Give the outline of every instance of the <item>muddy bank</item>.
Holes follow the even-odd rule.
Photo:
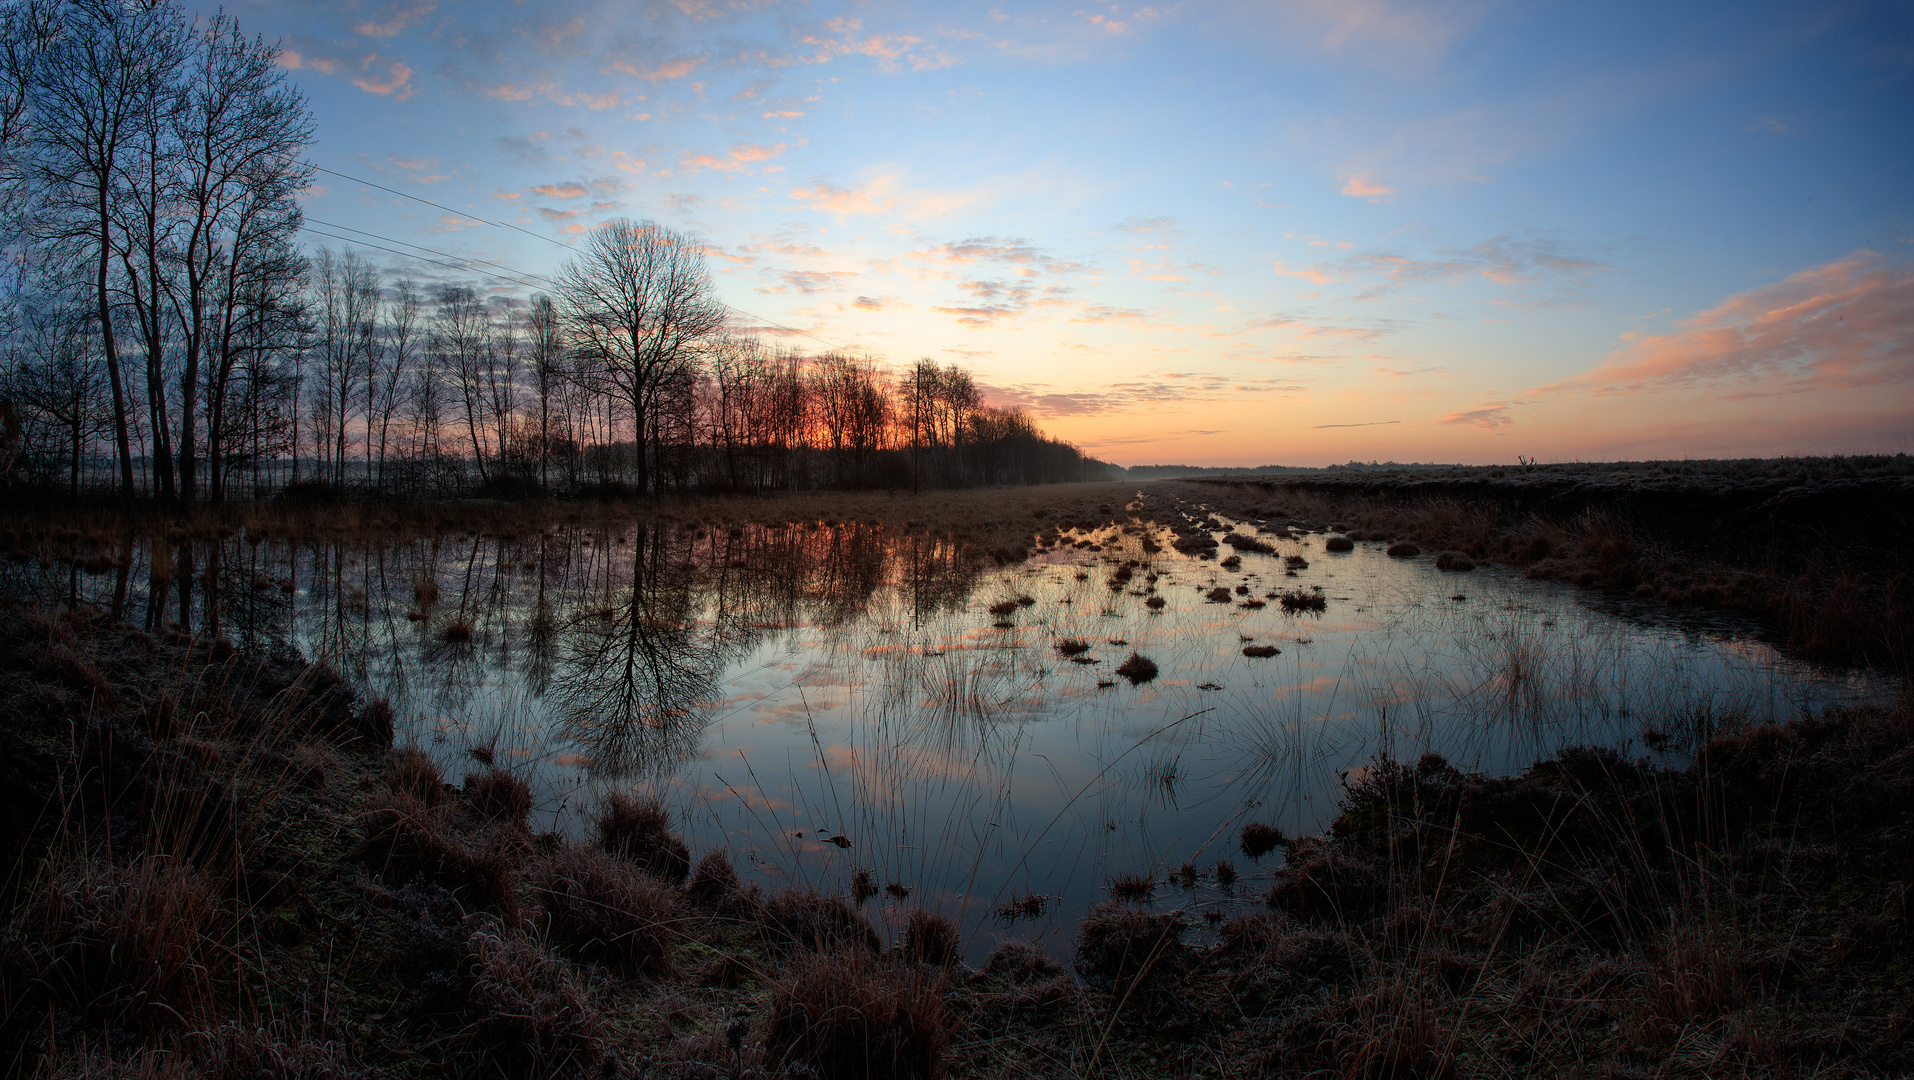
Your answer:
[[[5,739],[6,928],[0,938],[0,993],[10,1074],[57,1076],[1098,1076],[1846,1075],[1914,1069],[1910,892],[1914,871],[1914,707],[1846,712],[1717,739],[1680,769],[1576,750],[1510,779],[1464,775],[1438,759],[1378,764],[1354,777],[1333,828],[1313,838],[1248,827],[1228,860],[1124,877],[1076,929],[1070,955],[1049,955],[1008,928],[978,968],[965,967],[957,927],[898,892],[854,878],[845,896],[746,884],[724,850],[689,850],[655,802],[621,794],[597,809],[595,832],[575,841],[529,828],[530,792],[506,762],[477,754],[454,776],[413,748],[393,748],[381,703],[359,701],[327,670],[292,657],[244,658],[219,642],[141,633],[98,614],[10,607],[0,619],[0,739]],[[1283,860],[1275,886],[1198,943],[1179,898],[1197,882],[1226,884],[1254,860]],[[905,908],[898,939],[883,940],[869,915],[877,903]]]
[[[1914,511],[1914,468],[1904,456],[1891,458],[1659,463],[1424,470],[1366,470],[1273,479],[1174,482],[1158,485],[1181,499],[1249,520],[1304,523],[1361,541],[1402,544],[1419,549],[1403,557],[1453,555],[1520,566],[1532,577],[1565,581],[1673,604],[1739,611],[1762,619],[1788,648],[1819,661],[1903,669],[1914,662]]]

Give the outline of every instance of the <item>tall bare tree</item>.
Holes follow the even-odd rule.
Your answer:
[[[628,405],[634,429],[638,487],[643,491],[652,491],[651,462],[658,448],[662,407],[681,373],[699,363],[701,349],[723,326],[728,313],[717,297],[703,251],[691,238],[653,223],[617,218],[589,234],[579,254],[560,271],[558,279],[565,317],[580,356],[593,365]]]

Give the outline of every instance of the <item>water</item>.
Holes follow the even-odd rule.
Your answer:
[[[868,905],[880,926],[913,904],[962,918],[974,960],[1000,936],[1064,937],[1117,875],[1155,875],[1159,903],[1209,911],[1256,903],[1281,852],[1253,864],[1236,849],[1236,832],[1250,820],[1308,833],[1330,822],[1345,775],[1376,757],[1439,753],[1461,767],[1513,772],[1568,745],[1592,743],[1674,760],[1719,729],[1885,695],[1882,683],[1789,661],[1733,620],[1684,620],[1488,567],[1457,575],[1362,544],[1351,554],[1325,553],[1319,536],[1273,538],[1277,555],[1245,554],[1239,571],[1173,552],[1164,531],[1104,526],[1015,567],[979,571],[953,543],[874,524],[817,524],[784,528],[557,528],[526,536],[439,535],[348,544],[231,538],[160,545],[128,539],[120,568],[14,564],[11,586],[50,598],[96,602],[152,626],[180,620],[251,650],[296,648],[393,701],[401,738],[426,747],[453,779],[476,769],[474,747],[529,779],[539,800],[533,825],[582,836],[605,789],[649,790],[677,809],[694,852],[721,844],[758,881],[842,890],[857,868],[909,895],[881,894]],[[1113,671],[1134,650],[1159,665],[1156,679],[1135,686]],[[1287,613],[1269,593],[1321,593],[1324,612]],[[1193,891],[1166,881],[1186,861],[1206,872]],[[1232,860],[1242,878],[1226,890],[1209,873],[1218,859]],[[1066,638],[1091,646],[1074,660],[1054,647]],[[1245,646],[1275,646],[1276,656],[1247,658]],[[1013,900],[1042,915],[1009,917]],[[1283,555],[1309,562],[1286,576]]]

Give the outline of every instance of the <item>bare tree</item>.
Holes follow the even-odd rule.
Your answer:
[[[172,8],[125,4],[112,0],[73,0],[62,7],[58,37],[41,54],[26,99],[33,115],[34,177],[43,204],[36,215],[40,240],[93,265],[93,300],[111,388],[122,492],[130,496],[135,490],[129,416],[126,405],[114,313],[113,263],[119,244],[119,200],[127,174],[128,146],[142,127],[150,128],[156,83],[181,62],[183,35],[177,32],[178,16]]]
[[[228,363],[221,347],[233,339],[236,298],[248,295],[247,271],[285,277],[290,263],[282,254],[301,221],[293,195],[308,183],[313,170],[299,158],[314,135],[309,108],[277,63],[279,49],[259,39],[247,39],[228,15],[217,14],[198,37],[185,80],[180,105],[170,116],[177,175],[170,192],[173,212],[178,218],[177,271],[165,279],[182,342],[181,394],[178,451],[181,500],[191,504],[197,488],[200,366],[210,341],[216,363]]]
[[[385,304],[384,346],[377,369],[368,375],[371,388],[368,410],[370,421],[377,424],[378,485],[382,491],[386,484],[386,469],[392,426],[405,402],[407,388],[421,346],[423,298],[416,284],[409,278],[401,278],[394,286]]]
[[[700,350],[723,325],[727,311],[717,297],[702,250],[688,237],[653,223],[617,219],[589,234],[579,255],[560,271],[558,280],[566,321],[580,355],[596,366],[628,405],[634,428],[638,487],[652,491],[651,458],[657,447],[661,406],[679,374],[697,364]]]

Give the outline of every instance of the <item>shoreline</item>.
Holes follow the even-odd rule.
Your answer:
[[[629,798],[600,808],[594,837],[578,843],[528,828],[529,791],[507,770],[475,759],[465,777],[442,776],[424,754],[390,747],[389,720],[319,665],[252,660],[176,633],[148,635],[94,613],[12,610],[3,646],[12,818],[8,915],[0,974],[19,1075],[211,1075],[315,1076],[510,1075],[804,1076],[1304,1075],[1320,1069],[1399,1077],[1602,1066],[1621,1076],[1685,1055],[1710,1075],[1836,1075],[1914,1067],[1914,1022],[1895,997],[1914,977],[1914,698],[1718,737],[1681,770],[1629,762],[1600,749],[1569,751],[1511,778],[1462,774],[1438,759],[1381,764],[1347,792],[1335,823],[1320,836],[1242,835],[1243,850],[1287,852],[1265,908],[1221,923],[1209,947],[1186,945],[1176,879],[1215,879],[1216,867],[1183,867],[1167,881],[1123,881],[1079,923],[1070,957],[1008,939],[976,971],[963,966],[957,927],[932,911],[912,909],[899,942],[879,940],[859,897],[742,884],[723,850],[687,851],[657,806]]]

